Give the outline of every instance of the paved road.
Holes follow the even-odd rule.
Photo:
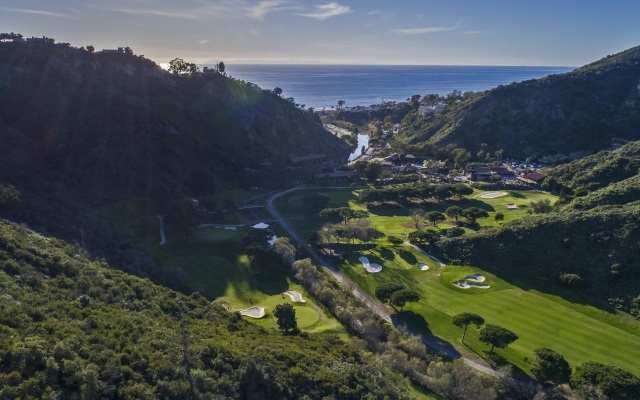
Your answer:
[[[397,328],[413,335],[420,336],[424,344],[449,357],[456,359],[461,359],[468,365],[475,369],[491,375],[495,375],[495,371],[487,366],[482,365],[464,357],[449,344],[443,341],[439,341],[431,337],[427,337],[417,332],[411,330],[403,324],[397,324],[398,320],[393,319],[386,306],[368,294],[335,267],[319,256],[298,234],[288,222],[282,216],[277,210],[274,205],[276,199],[286,194],[296,190],[305,189],[305,186],[298,186],[272,195],[267,202],[267,208],[272,215],[288,233],[292,240],[304,249],[316,263],[324,266],[332,275],[336,279],[347,288],[370,309],[374,312],[381,318],[397,327]],[[348,189],[352,190],[352,188],[337,187],[324,187],[321,189]]]

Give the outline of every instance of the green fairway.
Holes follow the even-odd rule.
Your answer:
[[[133,200],[113,204],[101,210],[100,215],[121,229],[128,229],[135,233],[137,240],[145,245],[152,253],[155,261],[160,268],[177,276],[182,286],[198,292],[210,299],[223,298],[234,311],[257,306],[264,307],[267,315],[262,319],[245,318],[268,329],[277,329],[277,322],[271,311],[278,304],[288,302],[293,304],[296,311],[299,329],[311,333],[328,332],[346,337],[346,330],[307,294],[301,286],[297,285],[287,277],[284,266],[277,265],[259,269],[252,267],[249,259],[244,253],[242,239],[250,228],[242,216],[231,213],[224,218],[225,224],[194,229],[189,240],[182,235],[175,236],[171,230],[166,231],[168,242],[160,247],[159,221],[148,209],[147,202]],[[296,290],[302,294],[307,303],[293,303],[288,296],[281,294],[288,290]]]
[[[360,254],[350,259],[341,269],[371,294],[380,283],[400,283],[420,293],[421,301],[417,303],[409,303],[404,309],[410,324],[426,333],[430,333],[455,345],[461,352],[486,359],[490,346],[478,341],[478,332],[472,328],[468,330],[464,345],[460,342],[462,330],[452,325],[452,316],[462,312],[473,312],[482,315],[486,322],[501,325],[516,333],[521,338],[506,349],[495,349],[496,354],[528,373],[533,359],[533,349],[540,347],[549,347],[563,354],[574,368],[587,361],[595,361],[619,366],[636,374],[640,373],[640,361],[636,349],[640,348],[640,322],[628,319],[625,315],[610,313],[589,305],[572,303],[560,297],[535,290],[523,290],[486,271],[471,267],[449,266],[441,268],[434,262],[409,247],[400,246],[396,249],[367,251],[360,253],[383,266],[383,271],[375,274],[366,273],[357,259]],[[483,274],[490,289],[469,288],[461,289],[453,286],[452,282],[477,273]],[[426,263],[431,267],[427,272],[419,270],[416,263]]]
[[[595,361],[618,366],[635,374],[640,375],[640,322],[625,314],[610,312],[592,305],[578,293],[565,290],[550,283],[523,276],[500,276],[469,266],[441,266],[405,244],[392,248],[384,238],[379,240],[375,248],[354,252],[340,268],[371,295],[380,283],[401,283],[421,294],[421,302],[405,305],[404,316],[414,327],[450,342],[461,352],[468,356],[486,359],[490,346],[478,341],[478,330],[469,328],[463,345],[461,341],[462,330],[452,325],[452,317],[461,312],[473,312],[482,315],[487,323],[502,325],[518,335],[519,339],[505,349],[495,349],[494,362],[509,362],[528,374],[534,357],[533,350],[538,347],[549,347],[564,355],[574,368],[587,361]],[[462,207],[479,206],[490,212],[490,217],[478,220],[481,225],[496,225],[493,215],[497,212],[504,212],[506,221],[525,216],[530,202],[548,199],[553,203],[554,197],[546,193],[508,191],[508,195],[490,199],[472,198],[482,193],[477,191],[468,198],[445,204],[434,204],[425,210],[437,209],[441,211],[454,204]],[[371,225],[389,235],[404,237],[415,228],[413,220],[408,216],[408,210],[399,207],[370,210]],[[278,206],[296,229],[307,237],[323,223],[299,204],[305,191],[296,191],[280,199]],[[331,207],[349,206],[361,209],[354,194],[349,191],[321,190],[331,195]],[[489,289],[474,288],[460,289],[451,283],[477,273],[484,275]],[[371,274],[366,272],[358,260],[361,255],[384,267],[380,273]],[[418,270],[419,262],[431,266],[428,271]],[[507,209],[506,203],[516,204],[518,209]],[[445,228],[451,225],[443,223],[438,228]]]

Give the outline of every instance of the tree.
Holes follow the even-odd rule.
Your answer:
[[[295,310],[291,304],[287,303],[279,304],[274,308],[274,315],[277,319],[277,323],[279,328],[283,334],[288,335],[295,335],[299,333],[297,325]]]
[[[480,332],[480,336],[479,340],[484,343],[491,344],[491,348],[490,353],[493,353],[494,347],[504,348],[515,341],[519,338],[516,334],[505,328],[501,326],[492,324],[487,324],[482,328]]]
[[[459,148],[456,148],[452,153],[454,160],[453,160],[456,167],[460,169],[464,169],[471,158],[471,154],[467,151],[463,149]]]
[[[393,294],[398,291],[404,289],[404,286],[400,284],[389,283],[387,284],[382,284],[376,287],[375,292],[375,296],[381,301],[385,303],[389,302]]]
[[[226,69],[225,63],[221,61],[217,64],[218,70],[221,74],[224,74]]]
[[[428,229],[424,230],[420,230],[414,231],[409,233],[408,238],[411,243],[427,243],[433,241],[438,240],[440,236],[439,232],[432,229]]]
[[[442,213],[438,211],[430,211],[425,214],[425,218],[429,221],[432,222],[434,227],[437,225],[437,222],[446,220],[445,219],[445,215]]]
[[[458,222],[458,218],[463,215],[463,211],[461,207],[455,206],[453,206],[446,209],[445,212],[446,215],[451,218],[455,218],[456,222]]]
[[[549,382],[553,384],[557,384],[568,383],[571,377],[571,369],[568,363],[562,355],[548,348],[536,348],[534,351],[536,358],[531,369],[532,375],[541,382]]]
[[[90,53],[94,53],[95,51],[95,47],[91,45],[87,45],[86,48],[86,50]]]
[[[501,221],[504,220],[504,216],[505,217],[503,213],[502,212],[498,212],[494,215],[494,219],[497,221]]]
[[[405,241],[401,238],[396,236],[389,235],[391,236],[388,236],[388,240],[389,242],[394,248],[403,243]]]
[[[341,110],[342,110],[343,106],[344,106],[345,102],[344,100],[339,100],[337,104],[338,104],[338,109]]]
[[[464,340],[468,326],[472,324],[477,328],[481,327],[485,323],[484,319],[479,315],[474,313],[466,312],[458,314],[453,317],[453,324],[456,326],[464,329],[462,337],[462,343],[464,343]]]
[[[552,206],[549,199],[543,199],[537,202],[534,201],[530,203],[531,208],[533,212],[537,214],[542,213],[548,213],[552,211]]]
[[[280,87],[275,87],[273,90],[274,93],[279,96],[281,95],[283,91],[282,90]]]
[[[631,373],[620,368],[591,361],[583,364],[577,367],[571,381],[571,386],[575,388],[589,385],[593,385],[600,388],[605,395],[613,399],[638,399],[640,392],[640,379]]]
[[[366,167],[365,174],[366,179],[371,182],[375,182],[379,177],[382,172],[382,164],[377,162],[369,162]]]
[[[282,259],[284,261],[290,266],[295,260],[296,250],[295,246],[291,243],[289,239],[285,237],[275,239],[274,246],[274,250]]]
[[[489,216],[487,212],[486,211],[476,207],[472,207],[465,209],[462,214],[468,220],[471,225],[475,225],[476,223],[476,219],[479,218],[485,218]]]
[[[424,219],[425,215],[425,211],[419,208],[415,208],[410,210],[410,215],[414,222],[416,229],[420,230],[419,223]]]
[[[338,223],[342,221],[343,219],[341,212],[341,208],[327,208],[320,211],[319,215],[322,220],[325,221],[334,223]]]
[[[195,74],[200,69],[193,63],[186,63],[183,59],[179,58],[175,58],[169,62],[169,71],[176,75],[185,74]],[[131,49],[127,50],[125,49],[126,52],[131,53]]]
[[[411,290],[407,289],[402,289],[393,293],[391,297],[391,303],[395,305],[400,307],[400,311],[402,311],[405,305],[410,302],[416,302],[420,300],[419,295],[415,292]]]

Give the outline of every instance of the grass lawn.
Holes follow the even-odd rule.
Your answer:
[[[403,245],[394,248],[381,238],[376,248],[355,253],[341,266],[342,270],[369,293],[373,293],[377,285],[388,282],[401,283],[419,293],[422,299],[419,303],[405,305],[404,315],[411,325],[428,334],[432,334],[451,343],[460,351],[469,356],[486,359],[490,346],[478,341],[478,330],[469,327],[464,345],[460,342],[462,330],[452,325],[452,317],[461,312],[474,312],[483,316],[487,323],[502,325],[517,334],[521,338],[505,349],[495,349],[494,361],[511,363],[520,370],[529,373],[533,357],[533,350],[538,347],[549,347],[564,355],[574,368],[587,361],[595,361],[618,366],[640,376],[640,322],[624,314],[617,314],[592,305],[578,293],[572,292],[544,282],[522,276],[498,276],[471,266],[448,266],[443,268],[410,247]],[[451,205],[483,207],[491,216],[477,221],[482,225],[498,225],[492,216],[497,212],[504,212],[506,221],[525,216],[529,202],[548,199],[553,203],[554,197],[546,193],[509,191],[507,196],[485,199],[473,196],[483,193],[477,191],[466,199],[446,204],[433,204],[427,211],[434,209],[442,211]],[[302,205],[303,191],[296,191],[280,199],[277,205],[295,228],[304,235],[309,235],[321,226],[322,221]],[[370,210],[371,225],[389,235],[404,236],[415,229],[407,208],[391,207]],[[349,190],[331,191],[321,190],[331,195],[330,207],[350,206],[354,208],[361,208],[355,195]],[[458,289],[450,283],[475,273],[482,273],[490,289]],[[384,271],[374,274],[367,273],[358,260],[358,256],[367,256],[370,262],[382,265]],[[429,271],[419,271],[418,263],[430,265]],[[506,203],[515,203],[520,208],[512,210],[506,208]],[[437,226],[443,228],[451,226],[445,223]]]

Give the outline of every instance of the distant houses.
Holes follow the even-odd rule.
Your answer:
[[[128,47],[119,47],[116,49],[105,49],[101,50],[101,53],[110,54],[133,54],[132,48]]]

